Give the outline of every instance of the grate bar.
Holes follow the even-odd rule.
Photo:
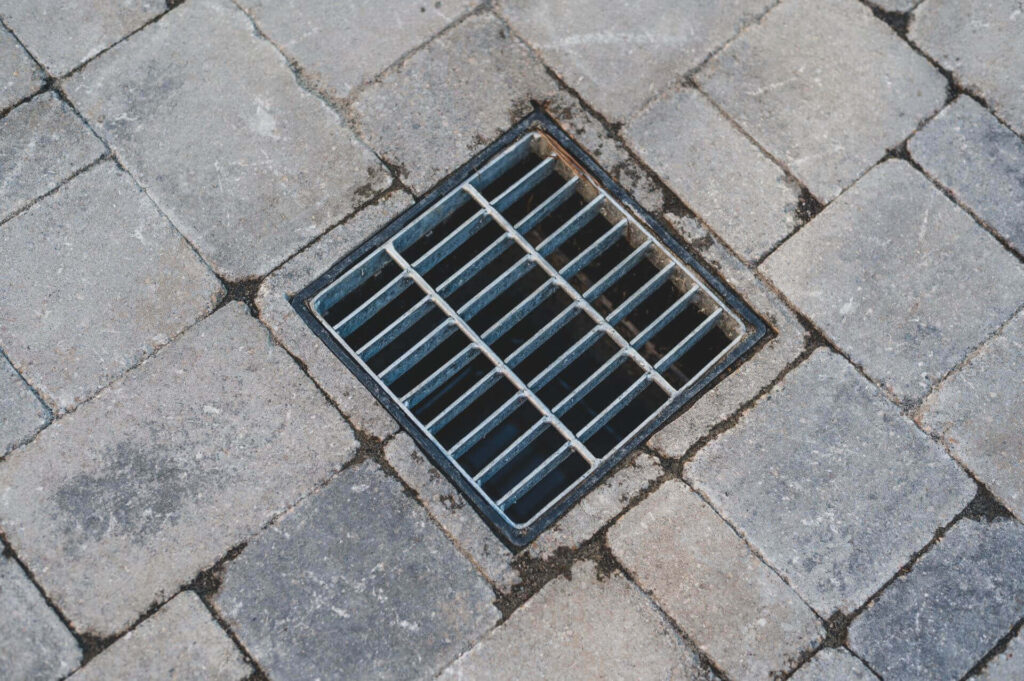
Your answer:
[[[406,331],[430,311],[433,307],[432,301],[428,298],[424,298],[409,310],[395,320],[379,333],[358,349],[357,354],[365,360],[371,359],[393,339]]]
[[[604,201],[603,195],[598,195],[539,244],[536,249],[542,256],[547,257],[588,223],[597,215]]]
[[[493,201],[496,208],[503,210],[513,204],[527,192],[533,189],[538,184],[549,176],[555,167],[556,158],[552,155],[546,158],[506,190]]]
[[[627,360],[628,356],[625,351],[621,350],[610,358],[590,376],[552,409],[558,416],[563,414],[574,406]]]
[[[447,408],[434,417],[432,421],[426,425],[426,429],[431,432],[436,432],[445,426],[453,419],[463,412],[471,403],[496,384],[502,378],[502,374],[496,367],[482,377],[472,386],[460,396]]]
[[[362,325],[406,290],[413,283],[409,278],[400,275],[391,281],[348,315],[335,326],[335,330],[343,337],[348,335],[357,328]]]
[[[549,473],[566,459],[573,451],[571,446],[567,443],[562,445],[559,449],[500,499],[496,503],[503,510],[517,501],[529,491]]]
[[[656,370],[660,372],[665,370],[670,366],[689,350],[692,346],[706,335],[715,324],[722,314],[721,308],[718,308],[704,320],[669,352],[657,362],[655,366]]]
[[[667,265],[624,301],[608,316],[609,323],[613,325],[617,324],[629,315],[639,304],[668,280],[675,266],[671,263]]]
[[[382,250],[372,253],[355,265],[341,277],[317,296],[316,302],[320,309],[328,308],[334,305],[353,290],[368,280],[383,269],[391,260]]]
[[[488,222],[489,216],[483,211],[479,211],[468,219],[419,258],[411,265],[419,272],[426,273],[482,229]]]
[[[614,267],[586,291],[584,297],[588,302],[592,302],[602,295],[642,260],[652,245],[653,241],[647,240],[622,261]]]
[[[584,426],[580,433],[581,441],[588,439],[603,427],[623,409],[649,385],[648,375],[640,377],[628,388],[626,392],[612,400],[609,405]]]
[[[502,235],[438,286],[437,290],[440,295],[447,297],[457,290],[501,255],[509,245],[511,240],[504,232]]]
[[[511,366],[516,366],[541,345],[553,336],[579,310],[578,306],[574,303],[567,307],[532,336],[508,358],[507,363]]]
[[[499,425],[508,414],[519,406],[527,397],[520,391],[515,393],[482,421],[450,449],[450,456],[457,461],[462,455]]]
[[[642,347],[643,345],[675,318],[687,307],[700,289],[695,285],[688,290],[685,294],[675,301],[655,319],[637,334],[631,342],[631,345],[636,348]]]
[[[446,318],[438,327],[428,334],[381,372],[381,376],[385,383],[389,385],[406,373],[409,369],[443,342],[456,330],[455,322]]]
[[[480,352],[471,343],[402,397],[402,402],[412,409],[426,397],[469,364]]]
[[[465,203],[458,194],[451,194],[424,214],[394,237],[393,242],[397,251],[404,251],[412,244],[453,214],[462,207]]]
[[[527,297],[485,331],[481,336],[484,341],[489,343],[493,342],[501,337],[552,295],[556,288],[552,282],[545,281]]]
[[[517,223],[514,228],[521,234],[527,233],[537,224],[556,210],[575,192],[575,188],[579,183],[579,178],[575,176],[567,181],[556,191]]]
[[[502,467],[517,456],[536,440],[549,424],[547,418],[542,418],[532,426],[476,474],[473,479],[478,484],[483,484],[501,470]]]
[[[627,224],[626,220],[622,219],[608,230],[594,243],[588,247],[562,268],[559,272],[566,280],[572,279],[575,275],[588,266],[600,255],[608,249],[621,235]]]
[[[483,289],[467,302],[458,310],[458,314],[464,319],[471,319],[482,309],[496,298],[507,290],[533,267],[532,259],[525,255],[514,264],[502,273],[498,278]]]
[[[495,158],[487,165],[467,180],[467,184],[472,183],[486,186],[524,159],[531,149],[532,136],[527,135]]]
[[[539,390],[597,342],[604,335],[602,329],[598,327],[592,329],[578,340],[529,382],[529,388],[535,391]]]

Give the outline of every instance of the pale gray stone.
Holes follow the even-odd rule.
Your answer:
[[[0,27],[0,110],[4,110],[33,93],[43,84],[43,75],[31,58],[25,51],[12,34]]]
[[[238,558],[229,564],[215,604],[244,645],[271,678],[298,681],[332,678],[385,680],[430,678],[487,631],[500,617],[486,582],[396,481],[369,462],[345,471],[250,543]]]
[[[883,10],[890,12],[905,13],[913,9],[921,0],[868,0],[871,4]]]
[[[702,667],[697,656],[642,593],[619,573],[600,577],[593,562],[581,562],[572,567],[571,579],[560,577],[552,581],[522,606],[504,623],[449,667],[439,678],[446,681],[488,679],[494,681],[558,680],[565,681],[599,681],[621,679],[640,681],[708,681],[715,676]]]
[[[94,56],[137,29],[166,10],[166,2],[162,0],[77,0],[70,2],[63,0],[33,0],[27,3],[20,0],[0,0],[0,15],[44,67],[53,75],[63,75],[84,61]]]
[[[255,35],[250,19],[228,0],[195,0],[186,3],[89,64],[65,83],[69,98],[108,141],[121,160],[173,222],[220,274],[233,280],[263,275],[390,183],[388,172],[323,102],[300,88],[281,54],[269,42]]]
[[[794,229],[798,222],[796,214],[800,190],[779,168],[725,118],[697,90],[683,89],[658,100],[630,122],[623,134],[641,156],[674,192],[743,257],[749,260],[758,260]]]
[[[875,168],[772,254],[761,268],[783,293],[874,379],[882,383],[901,400],[914,401],[924,397],[934,383],[963,360],[969,352],[1007,320],[1024,300],[1024,267],[978,224],[904,161],[889,161]]]
[[[625,3],[615,0],[574,0],[558,2],[539,2],[527,0],[501,0],[498,6],[514,30],[528,42],[569,86],[611,119],[625,121],[645,101],[662,91],[685,72],[698,66],[704,59],[767,9],[770,0],[731,0],[709,3],[698,0],[643,0]]]
[[[745,414],[735,426],[708,444],[686,467],[685,474],[710,501],[787,580],[820,615],[827,617],[837,610],[853,613],[970,501],[977,488],[941,448],[905,418],[893,404],[842,357],[820,348]]]
[[[1020,38],[1024,30],[1024,14],[1017,0],[977,0],[970,2],[955,0],[927,0],[916,7],[908,37],[942,66],[952,72],[960,82],[978,91],[1001,118],[1019,133],[1024,135],[1024,91],[1021,87],[1021,75],[1024,71],[1024,41]]]
[[[435,39],[358,94],[352,106],[357,128],[368,142],[381,156],[397,166],[402,179],[417,193],[424,191],[462,164],[531,110],[531,99],[544,99],[556,91],[556,85],[526,47],[511,37],[502,23],[491,14],[474,14]]]
[[[164,605],[154,614],[122,637],[70,677],[70,681],[109,681],[115,679],[143,681],[241,681],[249,676],[251,669],[231,640],[212,618],[209,612],[193,591],[184,591]]]
[[[377,0],[351,0],[341,3],[331,0],[239,0],[242,6],[266,35],[297,63],[313,82],[333,97],[344,97],[361,84],[369,80],[407,52],[421,44],[458,17],[473,8],[476,0],[446,0],[440,3],[429,0],[404,0],[382,4]]]
[[[696,76],[703,90],[825,203],[834,198],[915,129],[919,123],[943,105],[947,83],[940,73],[857,0],[793,0],[780,3],[758,24],[747,30],[708,63]]]
[[[754,556],[739,536],[694,492],[679,481],[669,481],[618,521],[608,532],[608,543],[617,558],[694,642],[724,672],[734,681],[765,680],[794,667],[801,653],[811,648],[824,636],[820,622],[782,579]]]
[[[0,353],[0,457],[29,438],[45,425],[50,416],[49,412],[3,355]]]
[[[976,677],[975,681],[1018,681],[1024,678],[1024,633],[1018,633],[1007,645],[1005,649],[990,660],[981,673]]]
[[[224,291],[218,281],[140,189],[111,162],[104,162],[81,174],[4,225],[0,237],[0,340],[11,362],[27,380],[60,410],[67,410],[94,394],[211,310]]]
[[[1024,311],[1012,320],[973,357],[929,396],[922,407],[920,421],[925,429],[940,435],[952,454],[1019,518],[1024,519],[1024,393]]]
[[[878,677],[874,674],[858,659],[843,648],[827,648],[818,652],[811,660],[806,663],[791,677],[791,681],[878,681]]]
[[[0,679],[15,681],[57,681],[75,669],[80,662],[81,654],[74,638],[15,561],[0,554]]]
[[[871,606],[853,622],[849,630],[850,647],[887,681],[954,681],[960,678],[1005,635],[1024,613],[1024,526],[1013,520],[979,521],[963,519],[947,532],[943,538],[914,564],[910,572],[885,590]]]
[[[38,96],[13,110],[0,121],[0,219],[4,219],[22,208],[34,199],[55,188],[73,174],[103,154],[104,146],[73,111],[51,91]]]
[[[13,546],[76,630],[109,636],[131,623],[153,602],[163,600],[334,473],[355,454],[357,442],[344,420],[241,303],[231,303],[200,323],[125,378],[43,431],[34,441],[8,455],[0,467],[0,522]]]
[[[1020,253],[1024,253],[1024,142],[970,97],[961,96],[911,139],[908,145],[911,154],[926,172],[947,188],[976,215]]]

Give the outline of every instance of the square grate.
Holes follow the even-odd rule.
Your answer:
[[[619,461],[766,334],[764,323],[632,200],[542,112],[535,112],[421,201],[303,290],[292,303],[311,327],[390,410],[506,542],[517,547],[528,543],[563,513]]]

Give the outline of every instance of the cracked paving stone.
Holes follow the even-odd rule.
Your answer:
[[[739,419],[736,425],[703,448],[685,468],[685,475],[710,501],[787,580],[820,615],[826,618],[838,609],[849,614],[866,601],[973,498],[976,486],[936,443],[919,430],[846,360],[826,349],[818,349]]]
[[[1019,253],[1024,255],[1024,142],[969,96],[961,96],[909,140],[909,152],[926,172],[946,188],[994,231],[1007,241]]]
[[[784,582],[751,552],[744,542],[696,493],[679,481],[669,481],[619,520],[608,532],[608,545],[625,568],[709,658],[734,681],[766,680],[795,666],[801,654],[823,639],[824,631],[817,617]]]
[[[1012,315],[1024,299],[1024,267],[987,232],[908,164],[894,159],[875,168],[772,254],[760,267],[785,296],[873,378],[908,403],[923,398],[934,383],[952,369]]]
[[[862,4],[854,0],[791,0],[774,7],[760,23],[745,31],[695,75],[700,87],[746,130],[775,158],[779,160],[823,202],[830,201],[916,128],[919,123],[941,107],[947,95],[944,77]]]
[[[104,146],[70,108],[52,92],[47,92],[14,109],[0,121],[0,219],[6,218],[24,207],[37,197],[51,190],[104,153]]]
[[[500,614],[492,604],[493,594],[485,581],[395,479],[384,474],[377,465],[367,462],[345,471],[258,536],[226,569],[222,587],[215,599],[216,607],[250,653],[271,678],[299,681],[332,678],[385,680],[431,678],[495,624]]]
[[[790,677],[790,681],[878,681],[878,677],[874,674],[858,659],[843,648],[825,648],[819,652]]]
[[[1007,645],[1005,649],[990,660],[974,681],[1012,681],[1024,679],[1024,633],[1019,632]]]
[[[241,303],[230,303],[197,325],[126,377],[42,432],[36,439],[0,460],[0,522],[12,546],[77,631],[106,636],[124,629],[152,604],[167,597],[330,476],[354,455],[358,444],[349,426]]]
[[[487,679],[497,681],[557,679],[567,681],[630,679],[637,681],[711,681],[715,675],[702,668],[698,657],[643,594],[618,572],[602,577],[592,562],[582,562],[573,566],[571,577],[559,577],[548,584],[516,611],[501,625],[460,658],[439,677],[439,681]]]
[[[14,560],[0,554],[0,678],[12,681],[58,681],[80,665],[81,654],[74,638],[23,571]]]
[[[22,378],[0,353],[0,458],[14,447],[28,439],[46,424],[50,416],[48,409],[42,404]]]
[[[0,27],[0,111],[8,108],[31,94],[43,85],[43,74],[11,33]]]
[[[999,641],[1024,614],[1024,526],[1013,520],[976,521],[964,518],[948,531],[943,538],[913,565],[909,573],[890,585],[849,627],[849,646],[888,681],[953,681],[959,679]]]
[[[216,623],[197,595],[191,591],[184,591],[165,604],[156,612],[118,640],[70,677],[68,681],[107,681],[115,679],[129,679],[136,681],[244,681],[252,671],[228,636]]]
[[[103,162],[84,172],[0,227],[0,341],[9,359],[31,385],[60,410],[72,409],[209,312],[224,292],[220,283],[134,182],[112,162]]]
[[[103,136],[168,217],[220,274],[231,280],[261,276],[391,183],[386,169],[323,102],[300,88],[282,55],[268,42],[255,34],[249,17],[227,0],[196,0],[187,2],[90,63],[65,83],[68,97]]]
[[[500,0],[499,10],[517,33],[540,53],[542,59],[553,68],[569,86],[611,119],[625,121],[645,101],[667,88],[683,73],[698,66],[705,58],[763,12],[771,3],[765,0],[731,0],[709,3],[698,0],[643,0],[625,3],[614,0],[572,0],[568,2],[533,2],[529,0]]]

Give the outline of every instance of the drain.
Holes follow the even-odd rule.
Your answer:
[[[311,327],[387,406],[506,541],[516,547],[526,544],[567,509],[609,469],[762,337],[766,326],[722,284],[707,273],[543,113],[531,115],[440,187],[305,289],[292,303]]]

